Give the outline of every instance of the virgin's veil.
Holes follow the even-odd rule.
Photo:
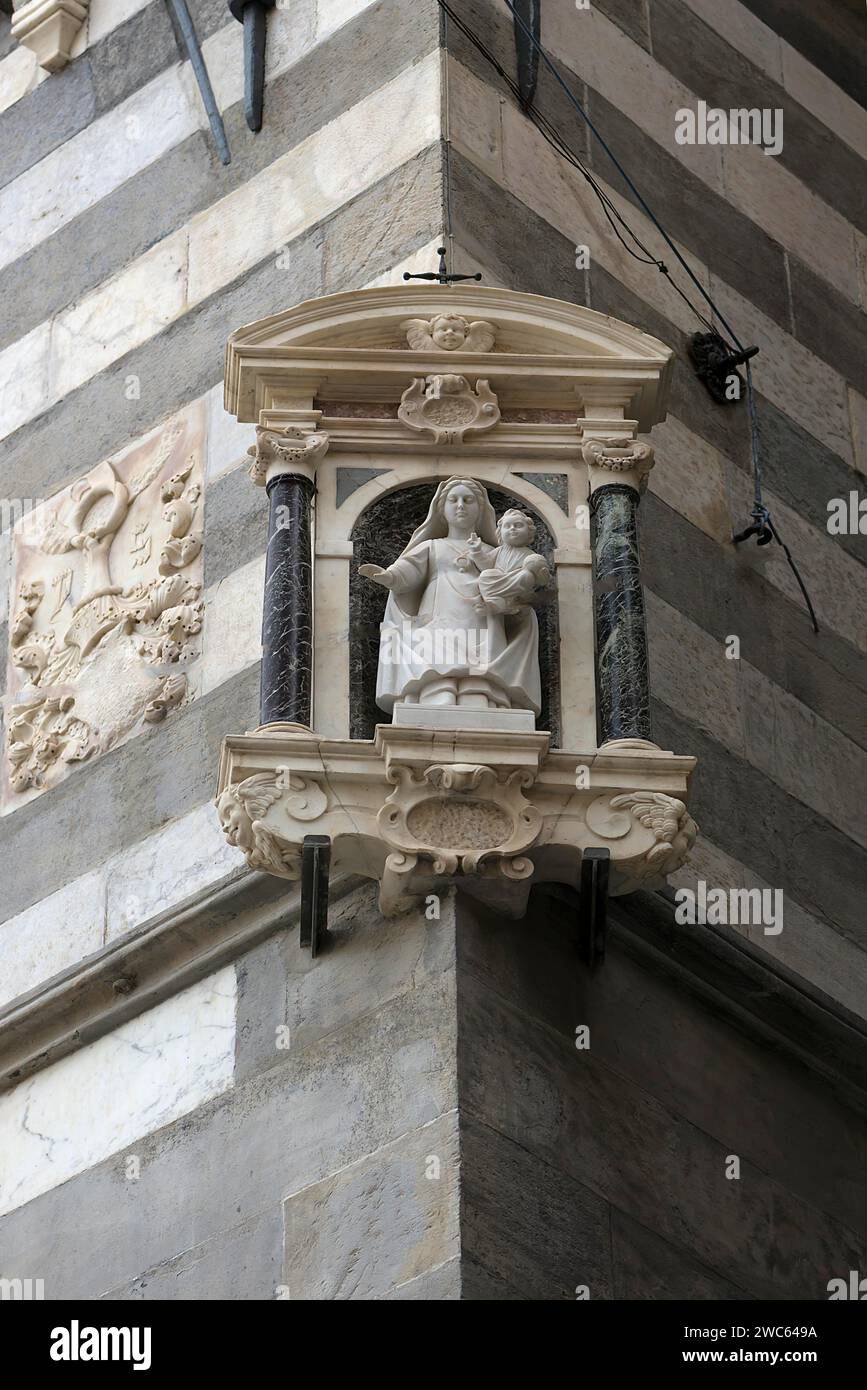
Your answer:
[[[453,477],[444,481],[437,487],[424,522],[414,532],[398,559],[405,555],[415,547],[429,540],[444,538],[448,535],[448,525],[443,512],[444,504],[450,490],[457,485],[463,485],[473,493],[479,502],[479,519],[475,529],[481,540],[491,546],[497,545],[495,512],[485,489],[475,480],[465,478]],[[389,592],[383,623],[388,628],[398,627],[403,621],[416,615],[421,597],[420,593],[403,593],[399,595]]]
[[[457,477],[453,477],[441,483],[437,488],[424,521],[415,531],[401,554],[428,540],[447,537],[448,525],[445,519],[443,508],[449,491],[460,484],[473,492],[479,503],[480,512],[476,532],[483,541],[492,546],[497,545],[495,512],[485,489],[475,480]]]

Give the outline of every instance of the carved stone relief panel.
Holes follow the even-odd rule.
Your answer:
[[[158,723],[195,693],[195,663],[201,651],[202,607],[202,508],[204,409],[198,404],[94,469],[23,519],[14,535],[8,682],[5,715],[6,743],[3,782],[4,813],[64,779],[74,764],[99,756],[148,723]]]

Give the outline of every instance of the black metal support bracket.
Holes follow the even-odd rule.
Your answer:
[[[687,349],[697,376],[703,383],[714,401],[722,405],[737,403],[745,397],[746,383],[736,369],[755,356],[759,351],[757,345],[734,353],[717,332],[694,334]],[[737,391],[732,391],[732,378],[738,382]]]
[[[583,852],[581,867],[580,894],[578,909],[578,941],[581,957],[590,964],[596,964],[604,958],[606,944],[608,888],[610,864],[610,849],[591,847]]]
[[[541,39],[540,11],[541,7],[541,0],[514,0],[514,10],[513,21],[517,66],[517,78],[521,102],[526,109],[532,104],[538,80],[539,50],[537,46]]]
[[[244,25],[245,118],[250,131],[258,132],[262,127],[265,79],[266,11],[274,7],[276,0],[228,0],[228,7],[234,18]]]
[[[331,841],[328,836],[306,835],[302,843],[300,946],[311,950],[311,959],[317,956],[327,934]]]

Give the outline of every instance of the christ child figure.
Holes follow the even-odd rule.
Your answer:
[[[498,544],[493,550],[486,550],[474,534],[469,539],[466,552],[457,563],[462,572],[478,574],[479,601],[476,606],[478,611],[515,615],[534,602],[539,591],[547,589],[551,583],[551,576],[545,559],[530,548],[535,536],[535,525],[531,518],[515,509],[506,512],[498,523],[496,533]]]

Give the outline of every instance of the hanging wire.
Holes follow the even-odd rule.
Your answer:
[[[746,352],[737,335],[711,296],[704,288],[672,239],[558,71],[548,54],[515,8],[511,0],[504,0],[514,19],[562,90],[620,174],[641,208],[655,227],[709,307],[710,320],[701,312],[674,279],[663,260],[653,255],[593,175],[554,125],[532,105],[523,103],[518,85],[479,36],[460,17],[446,0],[438,0],[441,9],[469,41],[496,72],[527,117],[555,151],[583,176],[598,200],[615,235],[628,254],[641,263],[655,266],[706,329],[718,337],[730,351]],[[781,546],[806,603],[814,631],[818,634],[819,628],[811,598],[789,548],[780,535],[763,500],[761,456],[757,414],[750,361],[744,361],[750,426],[750,448],[754,487],[753,524],[734,539],[735,545],[755,534],[759,545],[768,544],[772,538]],[[447,204],[450,224],[450,168],[447,162]],[[728,336],[730,343],[718,332],[714,320],[718,321]]]
[[[672,277],[665,263],[651,252],[623,216],[618,207],[600,186],[591,172],[552,123],[534,107],[523,106],[518,85],[479,36],[463,21],[446,0],[439,0],[440,5],[446,15],[493,68],[534,125],[553,149],[583,176],[601,205],[604,214],[620,243],[630,256],[642,263],[655,266],[665,277],[699,320],[709,331],[716,332],[714,325],[702,314]],[[712,312],[724,323],[713,302],[709,300]],[[621,226],[634,245],[629,244],[621,231]]]

